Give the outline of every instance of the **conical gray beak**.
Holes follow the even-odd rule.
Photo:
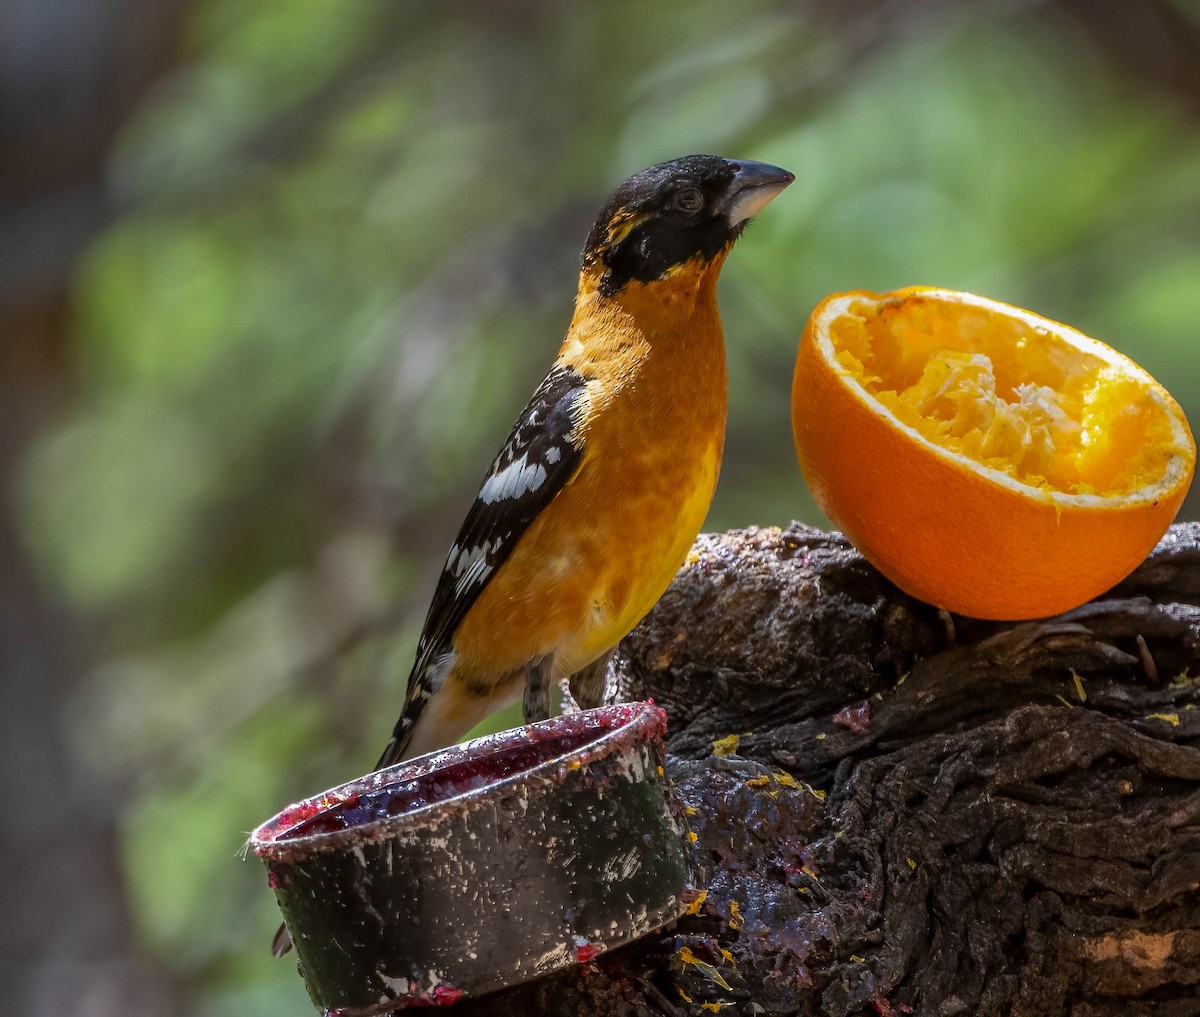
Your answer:
[[[779,167],[761,162],[739,160],[730,164],[737,167],[735,176],[730,186],[724,210],[725,217],[732,228],[756,215],[796,178],[794,174]]]

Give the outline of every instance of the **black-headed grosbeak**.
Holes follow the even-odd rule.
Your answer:
[[[402,714],[376,769],[454,743],[485,715],[523,696],[527,723],[549,716],[550,683],[567,676],[572,695],[582,707],[599,706],[607,663],[619,642],[657,602],[686,558],[711,504],[723,452],[727,399],[724,341],[715,293],[720,268],[748,221],[795,179],[792,173],[767,164],[697,154],[650,167],[625,180],[602,209],[585,243],[573,319],[554,365],[525,408],[491,467],[446,559],[422,632]],[[277,957],[291,949],[290,937],[281,926],[272,948]]]
[[[526,723],[548,717],[550,684],[566,676],[573,696],[583,708],[600,704],[607,662],[619,641],[649,612],[684,562],[711,504],[723,452],[727,399],[725,352],[715,290],[721,266],[748,221],[794,180],[793,174],[772,165],[696,154],[650,167],[625,180],[602,209],[584,245],[574,316],[554,365],[524,410],[489,470],[447,558],[424,625],[402,715],[376,768],[452,744],[487,714],[523,696]]]

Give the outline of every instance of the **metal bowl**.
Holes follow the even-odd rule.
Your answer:
[[[585,962],[678,918],[685,906],[681,894],[694,880],[684,839],[683,813],[663,777],[664,712],[647,702],[580,712],[479,739],[381,770],[289,807],[254,831],[250,845],[263,860],[295,946],[310,995],[318,1008],[343,1016],[384,1013],[407,1006],[449,1003],[547,974],[566,965]]]

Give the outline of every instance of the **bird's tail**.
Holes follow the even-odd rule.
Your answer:
[[[457,687],[451,677],[456,655],[451,651],[434,655],[431,660],[420,655],[408,682],[408,695],[402,712],[397,721],[390,739],[374,769],[379,770],[409,758],[443,747],[456,741],[461,732],[455,730],[450,714],[456,713]]]
[[[406,751],[413,739],[418,721],[430,697],[423,696],[418,692],[407,700],[403,711],[396,723],[391,737],[381,756],[375,765],[374,770],[380,770],[408,758]]]
[[[278,928],[271,945],[271,950],[272,956],[278,959],[283,957],[293,949],[293,942],[290,933],[285,924],[281,924]]]

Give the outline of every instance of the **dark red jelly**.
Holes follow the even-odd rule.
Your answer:
[[[307,817],[301,814],[301,821],[280,835],[279,840],[291,840],[348,829],[408,813],[432,804],[450,799],[525,772],[562,755],[575,752],[604,733],[604,729],[588,728],[581,730],[559,730],[519,743],[506,746],[496,752],[462,757],[434,770],[408,778],[401,772],[394,783],[329,804],[329,808]]]

